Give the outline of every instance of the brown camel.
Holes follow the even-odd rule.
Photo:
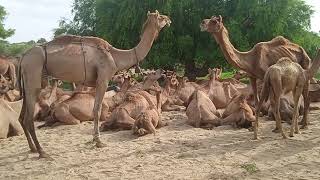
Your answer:
[[[78,124],[85,121],[89,121],[93,120],[92,108],[94,107],[94,91],[79,91],[74,93],[71,97],[64,101],[54,106],[51,110],[50,116],[46,118],[46,123],[38,127],[40,128],[47,126],[51,126],[57,122],[66,125],[73,125]],[[120,88],[120,92],[114,95],[109,97],[105,95],[102,106],[102,114],[100,117],[100,121],[105,121],[109,117],[111,112],[119,105],[123,103],[127,90],[131,88],[132,84],[131,78],[125,74],[123,81],[121,80],[122,84],[119,84]],[[159,77],[158,73],[154,74],[153,73],[148,75],[146,79],[151,79],[155,76]],[[150,80],[146,80],[143,82],[151,85]],[[141,87],[145,87],[145,84],[142,84]],[[119,76],[116,78],[121,79]]]
[[[15,67],[13,63],[0,57],[0,75],[6,76],[6,75],[10,78],[11,82],[11,86],[10,89],[14,89],[16,82],[16,76]]]
[[[232,96],[239,92],[235,89],[237,88],[230,88],[230,94],[232,94],[230,96],[225,92],[227,92],[225,88],[229,88],[223,84],[226,83],[229,85],[231,85],[230,83],[226,82],[221,82],[217,80],[217,74],[218,69],[209,69],[211,68],[208,69],[209,75],[209,81],[207,86],[199,89],[202,90],[207,93],[208,96],[216,107],[217,109],[221,109],[226,107],[230,100]]]
[[[236,128],[247,128],[251,127],[255,119],[254,118],[254,112],[251,107],[247,103],[245,95],[241,94],[237,94],[232,97],[232,98],[230,102],[226,108],[223,114],[221,119],[219,119],[220,125],[231,125]]]
[[[205,93],[199,90],[194,91],[194,92],[190,98],[190,102],[187,107],[186,114],[188,118],[187,124],[188,124],[197,128],[201,127],[214,126],[218,125],[219,122],[218,119],[219,114],[216,112],[216,108],[214,104]]]
[[[304,70],[299,64],[294,62],[289,58],[285,57],[280,59],[277,63],[269,67],[266,73],[264,80],[263,88],[261,94],[261,100],[259,103],[257,108],[256,119],[254,127],[254,139],[258,139],[258,115],[262,104],[269,96],[270,100],[270,103],[273,108],[273,113],[276,119],[276,129],[273,131],[280,131],[283,138],[287,138],[282,128],[281,118],[279,111],[279,104],[280,96],[285,93],[292,92],[294,101],[294,110],[291,124],[290,133],[290,137],[293,137],[293,133],[299,133],[298,120],[298,104],[301,94],[306,95],[308,92],[308,87],[309,81],[314,75],[317,71],[320,65],[320,50],[319,48],[317,56],[308,70]],[[305,126],[305,124],[302,125]]]
[[[300,64],[303,69],[308,69],[310,64],[310,58],[302,47],[297,45],[293,43],[281,36],[279,36],[267,42],[261,42],[255,45],[250,51],[246,52],[241,52],[234,48],[229,39],[229,35],[227,30],[224,25],[221,16],[213,16],[209,19],[204,19],[200,25],[201,31],[206,31],[210,33],[215,39],[219,45],[227,61],[233,66],[248,73],[251,83],[254,94],[255,104],[258,105],[257,86],[257,79],[263,79],[268,67],[276,63],[279,59],[283,57],[287,57]],[[305,95],[304,102],[305,106],[303,120],[304,127],[307,127],[308,117],[309,103],[308,98],[308,94]]]
[[[149,102],[149,107],[138,116],[134,122],[133,127],[132,125],[133,134],[136,134],[140,136],[153,133],[155,136],[156,132],[156,128],[160,128],[167,125],[167,123],[163,122],[161,118],[161,103],[160,101],[161,97],[161,92],[159,91],[157,91],[156,97],[157,103],[156,101],[156,106],[153,106],[155,105]]]
[[[71,82],[82,83],[87,86],[92,86],[96,87],[96,93],[93,111],[94,117],[94,136],[93,140],[98,148],[103,146],[100,139],[99,124],[101,113],[102,100],[108,84],[114,74],[119,71],[130,68],[143,60],[150,50],[154,41],[157,37],[161,29],[167,25],[169,26],[171,22],[168,16],[160,15],[157,10],[155,13],[148,12],[146,21],[142,31],[141,40],[137,46],[129,50],[123,50],[113,47],[107,42],[99,38],[93,37],[63,36],[59,37],[52,41],[47,43],[43,46],[36,46],[29,50],[23,57],[21,61],[21,77],[22,91],[24,95],[24,102],[21,114],[21,120],[28,142],[30,149],[34,152],[38,152],[40,157],[46,157],[48,156],[41,147],[36,136],[33,120],[34,105],[41,86],[41,75],[45,70],[47,74],[59,79]]]
[[[21,104],[21,101],[10,103],[1,99],[0,100],[0,139],[6,138],[8,137],[22,134],[23,132],[22,128],[18,121],[19,113],[18,115],[20,109],[21,111],[21,106],[19,108],[19,103]],[[11,106],[15,106],[16,107],[11,107]]]

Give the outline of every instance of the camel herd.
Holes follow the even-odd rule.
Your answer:
[[[214,16],[201,22],[200,29],[211,34],[219,45],[227,61],[239,71],[231,78],[221,79],[222,68],[209,69],[207,79],[191,82],[185,77],[178,76],[176,72],[166,71],[160,69],[136,72],[131,69],[146,57],[161,30],[166,26],[170,26],[171,22],[170,18],[157,12],[152,13],[148,12],[146,20],[142,28],[141,40],[134,48],[127,50],[117,49],[103,39],[92,37],[84,37],[68,35],[60,36],[49,42],[40,46],[36,46],[27,51],[19,61],[18,71],[10,61],[0,60],[0,113],[6,115],[0,116],[0,138],[24,133],[27,139],[29,147],[32,152],[38,152],[41,158],[48,156],[40,145],[36,135],[34,121],[40,121],[44,122],[38,128],[78,124],[85,121],[94,121],[94,135],[93,139],[97,147],[103,147],[100,137],[100,131],[115,130],[131,130],[134,135],[142,136],[148,134],[155,134],[159,128],[169,124],[161,119],[162,111],[185,111],[188,118],[186,123],[197,128],[211,129],[218,126],[230,125],[236,128],[252,128],[254,132],[254,139],[258,139],[259,115],[267,115],[276,120],[275,132],[281,132],[283,138],[288,138],[282,127],[282,119],[291,123],[290,137],[299,133],[298,116],[303,114],[302,128],[308,127],[308,116],[311,96],[313,101],[320,100],[319,94],[320,86],[313,77],[320,66],[320,49],[316,57],[312,62],[303,48],[280,36],[275,38],[270,41],[257,43],[249,52],[241,52],[234,48],[229,39],[229,35],[221,16]],[[62,81],[73,82],[73,89],[68,91],[61,88]],[[136,81],[134,75],[143,76],[143,82]],[[244,78],[249,78],[251,83],[247,84],[240,81]],[[114,83],[114,88],[108,88],[109,83]]]

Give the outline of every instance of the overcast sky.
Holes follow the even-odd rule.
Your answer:
[[[19,42],[33,40],[37,40],[42,37],[46,38],[48,40],[52,39],[53,33],[53,29],[58,27],[58,22],[62,17],[71,18],[71,8],[73,0],[0,0],[2,7],[3,5],[8,13],[7,20],[6,18],[5,22],[6,27],[12,28],[16,30],[14,35],[7,40],[13,42]],[[320,0],[306,0],[307,3],[313,6],[313,9],[316,11],[312,18],[312,25],[311,30],[316,32],[320,32]]]

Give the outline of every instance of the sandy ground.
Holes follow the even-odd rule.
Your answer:
[[[104,148],[98,149],[91,144],[93,124],[89,122],[73,126],[63,126],[37,130],[38,136],[44,148],[54,160],[39,159],[37,154],[30,153],[24,135],[0,140],[0,179],[52,179],[56,180],[61,179],[320,179],[320,124],[318,120],[320,116],[320,111],[312,111],[309,116],[312,123],[308,130],[302,130],[302,134],[286,140],[282,139],[280,135],[271,132],[276,122],[268,121],[262,121],[262,125],[260,135],[262,139],[258,141],[251,140],[253,133],[245,129],[234,129],[228,126],[216,128],[212,130],[196,129],[184,124],[186,117],[184,112],[175,112],[163,113],[163,119],[169,122],[169,126],[159,129],[157,136],[149,135],[138,138],[131,135],[131,131],[111,132],[102,132],[102,140],[108,145]],[[285,130],[289,131],[288,125]]]

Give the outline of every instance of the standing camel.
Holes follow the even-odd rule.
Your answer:
[[[287,138],[282,128],[281,119],[279,110],[280,106],[280,99],[281,95],[292,91],[294,102],[294,108],[291,125],[290,133],[290,137],[293,137],[293,132],[299,134],[299,129],[297,120],[298,116],[298,105],[301,94],[306,94],[308,91],[308,82],[314,75],[317,71],[320,65],[320,50],[319,48],[317,56],[308,70],[304,70],[298,63],[293,62],[290,58],[284,57],[280,59],[277,63],[269,67],[265,75],[264,80],[263,88],[261,92],[261,100],[258,105],[257,110],[256,117],[256,121],[254,127],[254,139],[258,139],[258,115],[263,102],[269,97],[270,99],[270,103],[273,108],[273,113],[275,117],[276,121],[276,129],[273,131],[280,131],[283,137],[283,138]]]
[[[102,39],[94,37],[64,36],[59,37],[47,43],[43,46],[36,46],[32,48],[25,54],[20,63],[20,83],[24,97],[23,107],[20,115],[20,119],[30,148],[32,152],[39,152],[39,158],[48,157],[40,145],[36,136],[33,119],[34,105],[38,94],[41,88],[41,75],[44,70],[46,74],[65,81],[83,84],[87,86],[96,87],[96,93],[93,111],[94,117],[94,131],[93,142],[95,142],[97,147],[102,147],[103,145],[100,140],[99,121],[101,114],[101,106],[104,95],[109,82],[114,74],[119,71],[130,68],[144,59],[150,50],[161,29],[167,25],[170,26],[171,20],[166,16],[161,14],[157,11],[154,13],[147,12],[147,19],[143,26],[142,31],[141,40],[136,47],[128,50],[117,49]]]
[[[210,33],[215,39],[219,45],[227,61],[233,66],[248,73],[251,82],[254,95],[255,102],[256,106],[258,104],[257,87],[257,79],[262,80],[268,68],[269,67],[277,62],[281,57],[287,57],[301,65],[303,69],[309,69],[310,59],[303,48],[293,43],[281,36],[279,36],[267,42],[261,42],[257,44],[249,51],[245,52],[241,52],[234,48],[230,41],[228,32],[223,23],[221,16],[212,16],[211,19],[204,19],[200,25],[201,31],[206,31]],[[303,127],[306,127],[308,123],[308,111],[309,107],[308,94],[305,94],[304,101],[305,106],[303,118]]]

